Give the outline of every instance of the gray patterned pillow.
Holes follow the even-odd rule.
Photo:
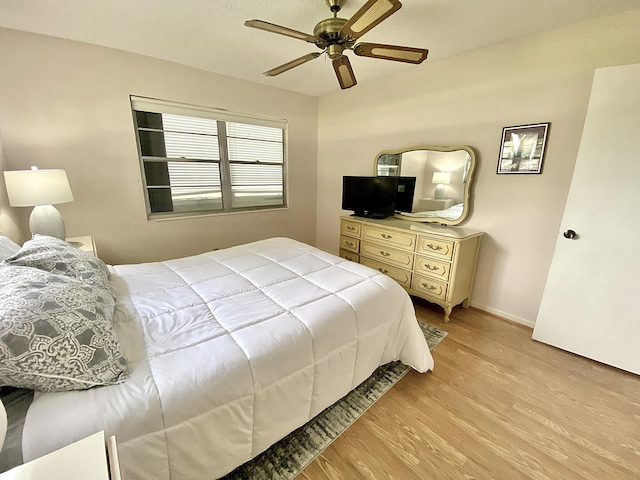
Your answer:
[[[18,252],[3,261],[7,264],[32,267],[49,272],[68,276],[79,279],[96,286],[107,289],[109,288],[109,272],[104,262],[87,252],[81,250],[64,241],[57,238],[43,235],[34,235],[33,239],[26,242]]]
[[[109,291],[67,276],[52,274],[36,268],[7,265],[0,265],[0,384],[48,392],[85,389],[100,385],[116,384],[126,380],[125,361],[122,355],[120,345],[111,325],[116,300]]]

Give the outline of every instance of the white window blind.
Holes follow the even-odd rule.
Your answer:
[[[147,196],[149,216],[206,211],[229,211],[281,207],[286,206],[285,169],[285,121],[240,114],[132,97],[132,102]]]

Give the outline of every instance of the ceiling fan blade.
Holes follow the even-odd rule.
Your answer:
[[[397,61],[415,64],[419,64],[426,60],[429,51],[425,49],[410,47],[372,43],[358,43],[353,49],[354,53],[359,56],[369,57]]]
[[[340,85],[341,89],[346,89],[355,86],[357,82],[348,57],[343,55],[332,62],[336,75]]]
[[[264,73],[264,75],[269,76],[275,76],[285,72],[293,68],[303,64],[320,56],[323,52],[313,52],[298,58],[279,66],[272,69]]]
[[[317,39],[316,37],[302,32],[285,27],[263,21],[254,19],[245,21],[244,25],[253,28],[294,38],[302,40],[311,43],[315,43]]]
[[[369,0],[345,23],[341,29],[342,34],[355,40],[380,23],[401,8],[402,4],[397,0]]]

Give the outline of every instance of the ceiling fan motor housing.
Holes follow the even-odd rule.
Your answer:
[[[351,48],[355,42],[347,37],[343,36],[340,32],[341,28],[348,21],[346,19],[335,17],[323,20],[316,25],[314,29],[314,36],[318,39],[315,43],[321,49],[327,49],[328,56],[332,59],[338,58],[342,55],[344,48]]]

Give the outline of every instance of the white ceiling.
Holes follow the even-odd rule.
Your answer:
[[[259,19],[311,34],[316,23],[332,15],[323,0],[4,0],[0,0],[0,26],[75,40],[141,54],[313,96],[320,96],[340,92],[330,61],[324,56],[275,77],[266,77],[261,73],[317,49],[314,45],[298,40],[245,27],[244,20]],[[640,0],[402,0],[403,8],[362,37],[360,41],[420,47],[430,49],[429,59],[419,66],[357,56],[350,52],[349,56],[359,84],[412,68],[428,68],[429,63],[467,51],[521,36],[597,17],[640,8]],[[339,16],[348,19],[366,0],[347,0]]]

